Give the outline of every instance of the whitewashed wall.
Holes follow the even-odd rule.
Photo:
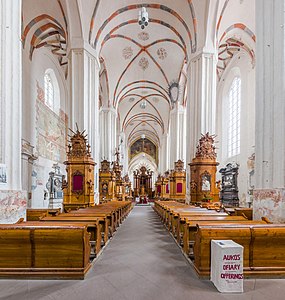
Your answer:
[[[24,62],[23,66],[24,70],[23,77],[23,103],[25,108],[23,111],[23,130],[22,135],[24,140],[29,143],[34,147],[34,153],[35,159],[32,165],[27,165],[23,169],[23,177],[27,176],[31,176],[30,186],[26,187],[29,192],[29,206],[34,207],[48,207],[48,199],[44,199],[44,193],[49,176],[49,172],[53,170],[51,166],[55,163],[59,163],[62,173],[65,174],[65,169],[63,162],[66,158],[65,151],[67,127],[67,120],[63,114],[66,110],[67,106],[67,85],[65,77],[61,68],[57,60],[48,49],[42,48],[34,52],[32,62],[28,57],[28,50],[24,50]],[[58,90],[54,92],[59,96],[58,109],[54,112],[52,111],[38,100],[45,95],[40,94],[44,91],[44,77],[46,70],[52,70],[58,84]],[[57,143],[61,138],[61,155],[58,157],[58,149],[53,150],[51,149],[45,153],[41,147],[53,147],[53,141]],[[50,123],[46,120],[41,112],[42,107],[50,118]],[[46,122],[40,127],[38,124],[42,122]],[[46,144],[41,144],[44,139]],[[48,143],[49,139],[52,142]],[[64,137],[60,136],[61,133]]]
[[[218,85],[217,104],[217,141],[218,155],[217,160],[220,164],[218,170],[223,167],[225,167],[227,163],[232,162],[238,163],[240,165],[239,169],[238,182],[240,205],[247,206],[246,201],[250,199],[248,194],[249,184],[249,173],[251,169],[248,165],[249,158],[255,151],[255,70],[252,65],[249,57],[245,54],[240,53],[234,57],[224,73]],[[233,80],[238,75],[241,79],[241,120],[240,118],[241,129],[240,154],[232,157],[228,157],[228,124],[229,124],[227,104],[228,100],[228,93]],[[220,173],[218,173],[217,180],[220,179]]]

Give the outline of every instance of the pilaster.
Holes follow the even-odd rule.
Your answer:
[[[256,150],[255,173],[255,185],[253,205],[255,219],[265,216],[274,222],[285,222],[285,137],[285,103],[284,99],[285,91],[285,54],[284,50],[285,42],[285,0],[279,0],[271,1],[263,0],[258,0],[256,3],[256,35],[258,36],[256,48],[257,63],[256,66]]]

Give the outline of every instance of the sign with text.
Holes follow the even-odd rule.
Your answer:
[[[231,240],[211,240],[211,280],[220,292],[231,293],[243,292],[243,246],[240,245]]]

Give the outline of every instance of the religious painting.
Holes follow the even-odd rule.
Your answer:
[[[102,185],[102,193],[105,197],[108,193],[108,183],[107,182],[103,182]]]
[[[200,190],[205,191],[210,191],[211,189],[211,176],[209,174],[205,174],[203,175],[202,176],[202,189]]]
[[[149,139],[145,138],[144,139],[140,138],[131,145],[130,153],[129,158],[130,160],[137,155],[142,152],[143,152],[149,155],[158,163],[157,154],[157,148],[155,144],[151,141]]]

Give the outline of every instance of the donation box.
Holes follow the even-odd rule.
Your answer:
[[[243,293],[243,246],[240,245],[231,240],[211,240],[211,280],[218,290],[223,293]]]

